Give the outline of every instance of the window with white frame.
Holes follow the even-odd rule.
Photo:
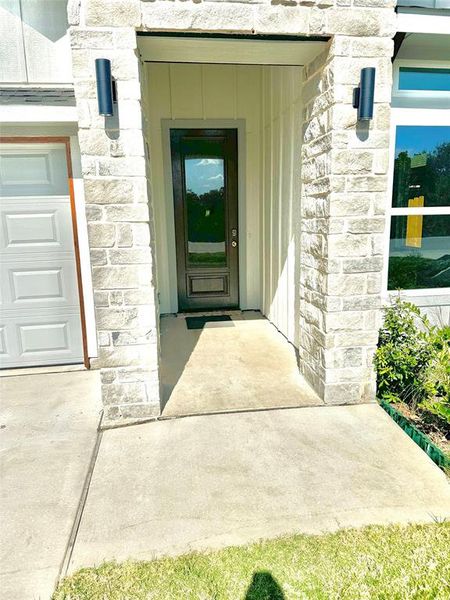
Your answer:
[[[408,59],[399,59],[395,62],[394,69],[394,79],[393,92],[394,96],[399,97],[415,96],[424,99],[439,95],[446,92],[450,92],[450,66],[448,61],[420,61]]]
[[[448,293],[450,286],[450,111],[445,109],[427,108],[429,98],[433,91],[440,95],[447,93],[450,98],[450,68],[444,68],[440,65],[437,73],[422,64],[417,67],[408,64],[407,70],[399,73],[396,89],[414,91],[417,97],[424,91],[419,108],[398,108],[398,102],[392,112],[392,196],[390,210],[390,222],[388,247],[389,257],[386,277],[388,290],[409,290],[413,293]]]

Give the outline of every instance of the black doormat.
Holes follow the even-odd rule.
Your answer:
[[[228,315],[215,315],[213,316],[209,316],[187,317],[185,319],[187,328],[191,330],[194,329],[203,329],[204,325],[209,322],[231,322],[231,325],[233,325],[231,317]]]

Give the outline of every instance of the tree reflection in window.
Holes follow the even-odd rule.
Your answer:
[[[392,216],[391,225],[388,289],[413,289],[450,287],[450,215],[424,215],[411,212],[408,216]],[[445,141],[430,149],[433,138],[438,139],[448,135],[449,127],[398,127],[397,156],[395,160],[392,204],[393,208],[448,207],[450,203],[450,142]],[[427,148],[418,152],[418,129],[423,135],[423,145]],[[427,140],[427,132],[432,135]]]
[[[187,215],[188,262],[190,266],[219,267],[226,266],[226,251],[225,242],[226,238],[225,215],[224,160],[220,158],[195,158],[191,156],[185,159],[185,180]]]

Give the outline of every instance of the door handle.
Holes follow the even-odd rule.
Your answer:
[[[237,247],[237,241],[233,240],[231,243],[231,245],[233,248]]]

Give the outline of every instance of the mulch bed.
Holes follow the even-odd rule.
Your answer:
[[[417,429],[429,437],[430,439],[446,456],[450,458],[450,423],[446,423],[442,420],[437,418],[429,413],[423,412],[419,410],[414,410],[409,406],[400,402],[393,405],[401,414],[411,422],[412,422]]]

